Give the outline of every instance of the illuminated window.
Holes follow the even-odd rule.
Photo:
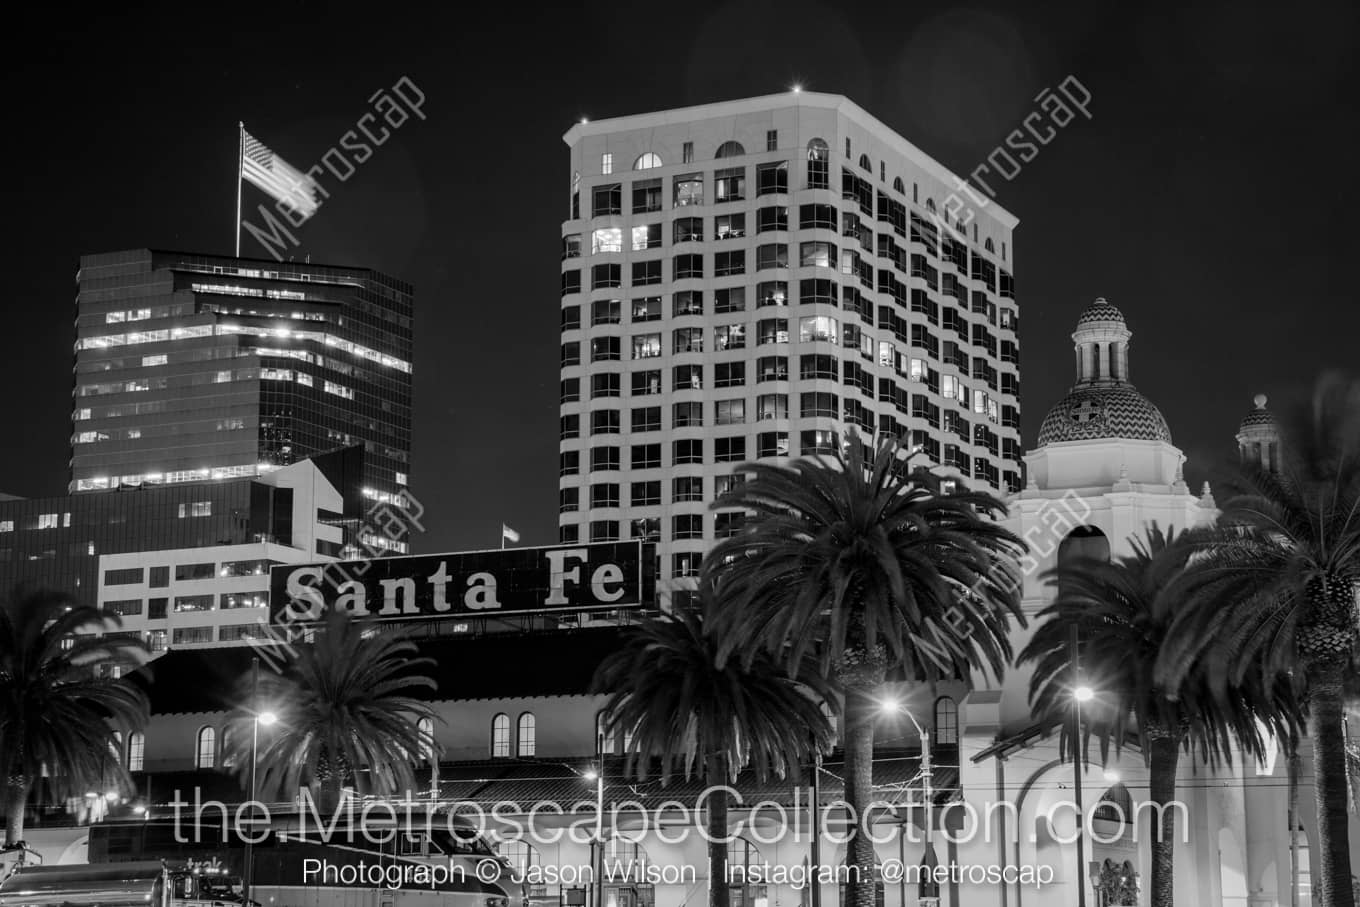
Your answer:
[[[164,353],[159,355],[143,356],[141,363],[143,367],[157,366],[166,364],[168,360]]]
[[[501,713],[494,716],[492,723],[492,733],[491,754],[492,758],[503,758],[511,756],[511,739],[510,720],[507,714]]]
[[[722,425],[741,424],[745,422],[745,399],[715,400],[715,424]]]
[[[679,207],[703,204],[703,178],[701,174],[693,174],[675,178],[673,186],[673,207]]]
[[[638,299],[632,300],[632,321],[636,323],[658,320],[661,318],[661,297],[647,297]]]
[[[145,736],[142,732],[133,732],[129,738],[127,748],[127,769],[131,772],[138,772],[143,770],[144,760]]]
[[[601,159],[601,173],[607,175],[612,173],[613,158],[612,153],[603,153]]]
[[[195,764],[198,769],[213,768],[216,763],[216,730],[208,725],[199,730],[197,737],[196,757]]]
[[[809,316],[800,319],[800,342],[822,341],[827,342],[837,342],[839,337],[839,326],[836,319],[828,316]]]
[[[660,248],[662,244],[662,225],[658,223],[638,226],[633,226],[631,235],[632,239],[631,245],[632,251],[642,251],[654,248]]]
[[[661,356],[661,336],[659,332],[650,334],[636,335],[632,336],[632,359],[637,359],[653,358]]]
[[[596,229],[592,234],[592,254],[622,251],[623,237],[622,228],[616,227]]]
[[[663,163],[659,155],[649,152],[641,155],[634,161],[633,170],[644,170],[662,167]]]
[[[530,757],[535,755],[536,749],[536,719],[532,712],[525,712],[518,718],[517,740],[518,755],[522,757]]]
[[[715,328],[715,349],[720,351],[741,349],[745,348],[745,323],[727,325],[720,325]]]
[[[58,524],[58,514],[54,513],[49,513],[45,514],[39,514],[37,529],[50,529],[57,528]]]
[[[337,383],[328,380],[324,382],[324,391],[327,393],[342,397],[342,398],[352,400],[356,397],[353,389]]]

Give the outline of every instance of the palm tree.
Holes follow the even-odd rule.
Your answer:
[[[630,770],[645,778],[651,759],[659,758],[663,783],[679,768],[689,777],[700,764],[706,785],[713,789],[734,780],[740,769],[750,764],[762,780],[771,770],[781,777],[813,749],[830,747],[830,728],[819,704],[830,694],[820,674],[805,668],[790,673],[768,653],[755,653],[749,661],[718,662],[719,640],[713,635],[711,623],[688,611],[676,611],[632,629],[620,648],[599,665],[594,684],[595,690],[608,693],[606,732],[631,731]],[[728,907],[727,873],[728,794],[714,789],[708,799],[710,898],[711,907]]]
[[[739,468],[751,478],[714,502],[714,508],[743,508],[748,514],[741,532],[716,544],[704,567],[723,602],[720,659],[737,655],[749,665],[761,649],[784,656],[794,670],[812,653],[822,674],[842,689],[847,805],[860,818],[871,803],[874,700],[890,669],[909,680],[930,683],[943,679],[964,678],[985,665],[999,676],[1010,659],[1009,617],[1025,622],[1019,606],[1020,574],[1016,559],[1025,545],[991,518],[1006,512],[1001,501],[958,484],[955,492],[944,494],[940,478],[923,469],[909,470],[910,454],[896,438],[880,444],[869,461],[856,433],[846,440],[847,453],[777,465],[746,463]],[[849,898],[854,907],[874,907],[875,894],[873,846],[864,833],[848,842]]]
[[[1280,473],[1246,467],[1230,481],[1218,526],[1204,536],[1187,593],[1187,605],[1173,628],[1173,644],[1164,650],[1158,664],[1157,682],[1175,688],[1205,650],[1231,666],[1237,679],[1258,667],[1269,678],[1295,675],[1304,689],[1318,813],[1319,901],[1328,907],[1355,907],[1348,843],[1343,691],[1360,636],[1357,590],[1360,585],[1360,381],[1325,376],[1317,385],[1312,407],[1295,414],[1282,433]]]
[[[228,739],[230,759],[243,779],[250,772],[253,723],[258,711],[274,711],[278,722],[259,738],[258,755],[259,789],[267,795],[290,797],[305,783],[319,786],[318,806],[332,814],[340,803],[343,783],[352,778],[360,792],[382,795],[403,794],[414,787],[414,767],[422,757],[437,758],[440,751],[432,733],[419,728],[420,719],[436,720],[432,706],[412,695],[418,689],[436,689],[435,681],[419,670],[433,663],[432,658],[412,658],[416,645],[400,632],[382,632],[341,612],[330,612],[312,644],[298,647],[298,655],[279,676],[271,673],[260,676],[257,693],[253,676],[241,678],[241,707],[230,721]]]
[[[79,795],[94,785],[101,791],[110,778],[119,786],[130,783],[119,756],[112,756],[116,731],[125,736],[144,727],[150,710],[145,692],[112,669],[132,669],[145,661],[146,649],[137,639],[92,633],[117,629],[122,621],[115,613],[81,605],[65,594],[49,590],[19,588],[0,608],[0,778],[4,779],[0,807],[6,815],[6,845],[17,844],[23,837],[26,802],[37,780],[47,772],[56,797]]]
[[[1150,800],[1159,807],[1161,826],[1152,832],[1152,907],[1169,907],[1173,904],[1174,803],[1179,756],[1182,748],[1211,763],[1230,760],[1233,740],[1248,754],[1264,755],[1265,745],[1258,719],[1289,746],[1296,736],[1292,723],[1293,704],[1287,688],[1263,692],[1250,676],[1242,686],[1230,687],[1221,682],[1224,672],[1204,658],[1196,662],[1175,690],[1160,686],[1154,678],[1155,661],[1166,644],[1180,604],[1176,587],[1195,551],[1173,528],[1165,533],[1153,523],[1143,538],[1131,538],[1132,553],[1110,562],[1102,558],[1078,558],[1047,572],[1046,578],[1059,584],[1058,597],[1039,614],[1040,625],[1017,661],[1034,664],[1029,697],[1037,717],[1058,720],[1072,713],[1074,682],[1073,636],[1078,639],[1082,678],[1101,695],[1083,710],[1085,719],[1079,734],[1063,733],[1064,748],[1080,759],[1090,736],[1099,740],[1103,758],[1112,744],[1136,743],[1150,766]]]

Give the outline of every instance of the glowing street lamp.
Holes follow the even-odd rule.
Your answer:
[[[1090,702],[1094,697],[1094,692],[1092,688],[1086,685],[1080,685],[1075,688],[1073,695],[1077,702]]]

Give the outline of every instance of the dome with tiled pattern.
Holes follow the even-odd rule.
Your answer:
[[[1171,432],[1158,408],[1127,382],[1075,387],[1051,409],[1043,421],[1038,434],[1038,444],[1042,446],[1053,443],[1111,438],[1171,442]]]
[[[1275,427],[1277,423],[1273,414],[1266,408],[1267,398],[1265,394],[1258,394],[1254,399],[1255,409],[1242,420],[1239,427],[1239,432],[1257,426],[1264,426]]]
[[[1097,299],[1081,313],[1077,322],[1078,326],[1096,322],[1112,322],[1122,325],[1126,323],[1124,317],[1118,308],[1109,303],[1102,297]]]
[[[1048,413],[1041,425],[1037,440],[1039,446],[1062,442],[1113,439],[1172,442],[1170,430],[1161,412],[1128,381],[1128,342],[1132,335],[1120,310],[1101,297],[1095,300],[1079,316],[1073,337],[1078,353],[1077,380],[1066,395]]]

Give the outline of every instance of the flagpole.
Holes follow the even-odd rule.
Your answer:
[[[240,257],[240,239],[242,216],[242,193],[244,150],[244,126],[243,121],[238,121],[238,181],[236,198],[235,241],[235,257]]]

